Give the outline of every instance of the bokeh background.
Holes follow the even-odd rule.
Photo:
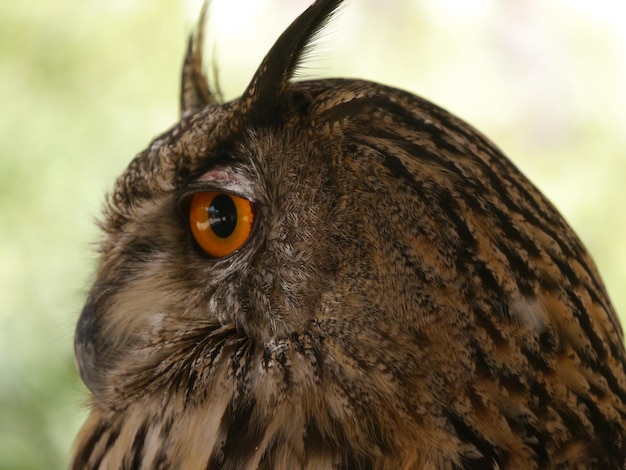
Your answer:
[[[72,353],[73,328],[87,291],[96,258],[92,247],[98,237],[94,222],[105,192],[133,156],[177,118],[179,71],[186,39],[199,8],[199,1],[146,0],[27,0],[0,3],[0,469],[53,469],[66,467],[72,439],[85,415],[85,392],[74,368]],[[491,137],[561,210],[594,255],[619,313],[626,316],[626,79],[626,8],[622,0],[351,0],[326,31],[299,77],[349,76],[365,78],[411,90],[459,114]],[[226,98],[235,97],[242,91],[265,52],[284,27],[308,4],[308,0],[214,0],[211,34]]]

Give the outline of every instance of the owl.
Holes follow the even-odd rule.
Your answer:
[[[295,81],[291,78],[310,42],[341,4],[341,0],[317,0],[286,29],[269,51],[240,98],[224,103],[205,77],[201,58],[206,5],[183,64],[180,120],[137,155],[117,181],[104,209],[99,267],[75,332],[76,365],[90,393],[90,413],[75,442],[71,469],[618,469],[626,466],[626,361],[622,330],[593,260],[557,210],[485,136],[443,109],[413,94],[367,81],[338,79]]]

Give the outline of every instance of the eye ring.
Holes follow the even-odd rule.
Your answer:
[[[194,238],[202,250],[209,256],[213,258],[219,258],[227,256],[241,247],[248,239],[253,227],[255,216],[254,206],[251,201],[231,194],[213,191],[195,193],[191,201],[189,213],[189,222]]]

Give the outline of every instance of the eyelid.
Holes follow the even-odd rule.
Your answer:
[[[179,192],[177,200],[177,209],[182,221],[186,224],[187,223],[191,202],[195,194],[205,192],[216,192],[223,193],[249,200],[255,206],[255,210],[260,214],[262,212],[260,204],[258,200],[258,192],[250,179],[231,167],[225,167],[217,166],[205,172],[199,177],[191,182]]]
[[[246,178],[229,167],[218,167],[210,170],[203,174],[195,181],[194,186],[198,186],[204,188],[208,187],[219,191],[233,194],[246,199],[253,200],[253,186],[250,180]]]

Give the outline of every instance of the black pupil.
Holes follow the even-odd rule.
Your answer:
[[[209,223],[215,235],[221,238],[228,238],[234,231],[237,224],[237,210],[234,202],[230,196],[224,194],[220,194],[214,198],[208,210],[209,212]]]

